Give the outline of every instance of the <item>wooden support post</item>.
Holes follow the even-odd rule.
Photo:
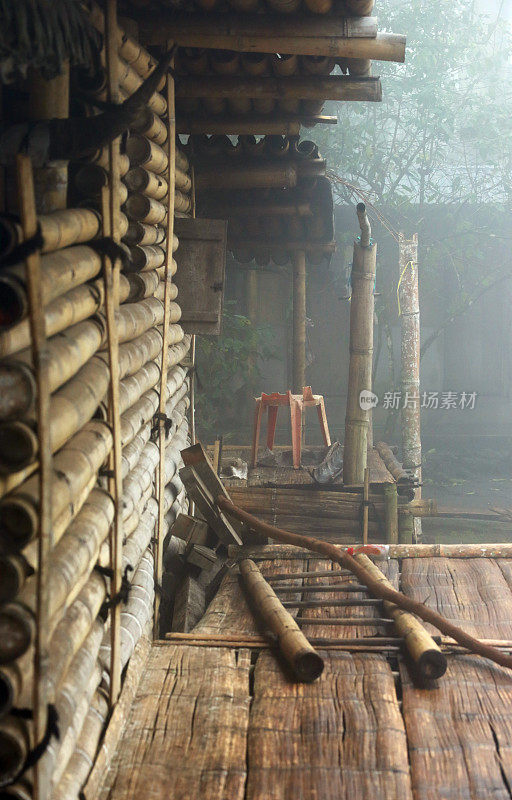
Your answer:
[[[386,542],[389,544],[397,544],[399,540],[398,533],[398,520],[397,497],[397,487],[396,483],[392,483],[384,485],[385,518],[385,524]]]
[[[416,480],[421,484],[421,446],[420,423],[420,321],[418,271],[418,238],[416,233],[409,239],[399,233],[399,283],[398,292],[401,327],[401,388],[402,392],[401,413],[401,428],[403,467],[411,472]],[[414,530],[417,537],[421,532],[421,520],[414,521]],[[421,488],[415,489],[415,497],[421,497]]]
[[[324,666],[323,659],[314,649],[308,641],[293,618],[283,605],[254,562],[248,559],[240,561],[240,570],[245,587],[255,608],[259,613],[267,628],[275,634],[280,650],[299,681],[310,682],[321,676]]]
[[[364,204],[360,203],[358,209],[361,228],[361,240],[354,243],[352,275],[352,291],[350,321],[350,354],[348,388],[345,426],[343,482],[348,485],[361,485],[364,480],[364,473],[367,463],[368,435],[370,424],[370,406],[361,401],[361,392],[371,392],[372,386],[373,330],[374,298],[374,290],[376,271],[376,244],[371,242]],[[360,220],[363,213],[366,221]]]
[[[293,337],[292,392],[302,395],[303,388],[306,384],[306,262],[305,250],[299,250],[293,254]]]
[[[109,539],[110,551],[110,567],[112,571],[110,591],[113,597],[120,591],[122,582],[122,555],[123,537],[122,514],[122,462],[121,429],[119,401],[119,345],[116,321],[116,313],[119,307],[119,289],[120,261],[113,262],[105,256],[104,263],[105,308],[110,373],[108,415],[113,437],[113,448],[109,458],[109,490],[113,498],[115,511]],[[120,164],[119,137],[109,144],[109,183],[102,195],[103,234],[118,240],[120,207],[119,202]],[[119,95],[117,41],[117,0],[108,0],[105,22],[105,37],[108,91],[109,102],[118,103]],[[121,626],[121,605],[116,605],[110,609],[110,635],[111,639],[109,700],[111,707],[117,702],[121,687]]]
[[[48,611],[49,607],[49,560],[52,548],[52,453],[49,422],[50,402],[45,324],[40,279],[40,255],[38,251],[27,256],[25,263],[28,294],[33,368],[37,387],[36,412],[39,447],[39,504],[38,563],[36,593],[36,620],[34,658],[33,706],[34,712],[34,739],[38,744],[44,737],[47,725],[47,713],[48,703],[53,701],[48,692],[48,674],[49,656],[48,651],[49,629]],[[30,159],[19,154],[16,161],[20,215],[24,241],[36,235],[37,223],[33,175]],[[44,757],[34,766],[34,797],[38,800],[47,800],[50,789],[50,777]]]
[[[168,73],[167,82],[168,134],[167,139],[168,172],[167,177],[168,186],[167,207],[167,242],[164,277],[164,311],[162,356],[159,407],[159,458],[157,487],[158,485],[158,520],[156,537],[154,565],[156,586],[161,585],[163,566],[164,513],[165,485],[165,460],[166,438],[165,428],[166,408],[166,396],[168,361],[170,314],[170,285],[172,270],[172,244],[174,233],[174,209],[175,187],[176,153],[175,87],[174,79],[172,75]],[[160,599],[160,593],[156,591],[155,599],[154,632],[158,636],[158,619]]]

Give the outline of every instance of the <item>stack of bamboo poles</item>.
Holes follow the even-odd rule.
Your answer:
[[[169,228],[166,218],[170,183],[176,213],[188,214],[192,206],[192,185],[187,158],[177,151],[176,182],[169,162],[167,100],[157,92],[118,159],[123,182],[112,186],[110,149],[95,154],[90,161],[70,164],[70,197],[76,206],[38,217],[44,241],[41,263],[41,291],[47,339],[50,410],[47,422],[53,451],[52,502],[53,547],[49,559],[49,697],[59,716],[60,739],[52,738],[46,753],[52,797],[69,800],[77,797],[89,773],[108,714],[112,680],[112,647],[118,647],[121,670],[126,666],[139,640],[153,629],[155,540],[159,514],[157,479],[159,447],[155,420],[163,399],[166,417],[164,494],[161,499],[164,518],[163,533],[188,502],[179,476],[180,450],[188,444],[189,377],[183,363],[192,342],[179,325],[181,313],[172,279],[177,263],[170,257],[167,319],[165,312],[165,262],[167,249],[177,250],[177,238],[166,239]],[[31,708],[33,692],[39,521],[39,442],[36,426],[36,386],[32,359],[25,266],[16,264],[0,272],[0,306],[0,588],[0,750],[8,755],[0,760],[0,787],[20,773],[34,741],[31,721],[12,713],[19,708]],[[109,422],[109,387],[117,384],[121,460],[122,493],[118,510],[123,527],[122,568],[125,578],[120,617],[120,641],[113,645],[109,569],[111,565],[110,534],[116,513],[107,466],[114,442]],[[93,241],[104,234],[106,213],[100,197],[105,188],[110,191],[110,203],[117,207],[115,237],[124,239],[131,251],[119,276],[119,306],[114,315],[118,342],[118,372],[112,376],[103,261]],[[119,34],[120,67],[128,64],[120,87],[128,94],[146,75],[154,62],[136,42]],[[23,239],[17,224],[5,222],[1,242]],[[12,791],[31,791],[33,773],[27,772]],[[102,89],[89,96],[91,114]],[[161,383],[164,341],[166,350],[165,381]]]
[[[271,259],[278,267],[287,264],[297,248],[305,250],[310,263],[320,263],[329,249],[334,236],[332,194],[330,184],[326,177],[326,161],[320,155],[314,142],[286,136],[239,136],[235,145],[228,136],[191,136],[188,147],[194,158],[199,211],[206,216],[222,216],[228,220],[228,245],[237,261],[249,265],[254,259],[259,266],[266,266]]]

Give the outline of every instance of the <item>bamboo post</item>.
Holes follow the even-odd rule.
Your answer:
[[[364,204],[359,202],[357,210],[361,231],[360,240],[354,243],[352,275],[352,289],[350,323],[350,354],[348,388],[345,426],[343,482],[348,485],[359,485],[363,483],[366,465],[370,423],[370,407],[361,402],[362,391],[371,392],[372,383],[374,291],[376,271],[376,244],[371,242],[371,232]]]
[[[245,559],[240,562],[240,571],[247,591],[255,607],[260,614],[265,624],[277,637],[280,650],[300,682],[311,682],[320,676],[324,667],[323,659],[310,644],[291,615],[286,610],[272,588],[267,582],[254,562],[249,559]]]
[[[397,544],[399,540],[398,515],[397,500],[397,487],[396,483],[391,483],[384,486],[385,520],[386,543],[391,544]]]
[[[166,435],[165,431],[167,374],[169,339],[170,311],[170,286],[172,263],[172,245],[174,230],[174,214],[176,151],[175,88],[174,77],[169,73],[167,77],[167,99],[168,121],[167,150],[168,171],[167,176],[168,189],[167,204],[167,243],[164,270],[164,309],[161,378],[159,396],[159,410],[158,423],[159,439],[158,492],[158,520],[156,536],[154,567],[155,582],[156,586],[161,585],[163,566],[163,542],[165,534],[164,512],[165,490],[165,461]],[[159,592],[155,592],[154,607],[154,634],[158,636],[158,618],[160,598]],[[173,59],[171,66],[175,63]]]
[[[401,428],[403,466],[421,483],[421,446],[420,423],[420,320],[418,274],[418,237],[416,233],[408,240],[403,234],[399,234],[399,283],[398,287],[399,309],[401,324],[401,385],[402,393]],[[415,536],[421,535],[421,520],[414,521]],[[421,497],[421,488],[415,489],[415,497]]]
[[[119,403],[119,344],[115,313],[119,307],[119,283],[120,261],[113,262],[105,256],[104,264],[105,307],[110,374],[108,415],[113,437],[113,448],[109,456],[109,490],[114,502],[114,519],[110,534],[111,596],[117,595],[121,588],[123,532],[122,519],[122,464],[121,425]],[[109,143],[109,182],[102,195],[104,235],[119,239],[117,222],[120,212],[118,189],[120,180],[119,161],[119,137]],[[117,0],[107,0],[105,39],[109,102],[114,103],[119,99],[117,44]],[[116,703],[121,687],[121,661],[120,657],[121,635],[121,606],[117,604],[110,609],[110,634],[111,638],[109,698],[111,707]]]
[[[47,375],[46,334],[40,280],[40,255],[38,251],[27,256],[25,263],[28,293],[33,365],[37,388],[36,412],[39,443],[39,505],[38,562],[36,600],[36,621],[34,659],[33,706],[34,712],[34,736],[37,743],[44,738],[47,725],[47,710],[49,698],[48,672],[49,656],[48,652],[49,630],[48,610],[49,602],[49,580],[48,567],[52,544],[52,453],[48,420],[50,408],[50,396]],[[33,176],[30,158],[18,154],[16,163],[21,223],[25,241],[36,235],[37,225]],[[36,800],[45,800],[49,795],[50,779],[44,758],[34,766],[34,787]]]
[[[368,541],[369,504],[369,475],[370,471],[367,466],[364,471],[363,503],[363,545],[367,545]]]
[[[306,384],[306,280],[306,256],[304,250],[299,250],[293,254],[293,340],[292,351],[293,355],[292,374],[292,392],[302,395],[303,388]]]
[[[404,510],[398,516],[398,542],[401,544],[412,544],[414,539],[414,518],[412,514]]]

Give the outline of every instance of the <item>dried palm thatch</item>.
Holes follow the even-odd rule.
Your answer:
[[[52,79],[61,72],[65,62],[69,61],[74,66],[89,67],[95,60],[98,51],[101,46],[101,38],[97,30],[93,27],[82,3],[77,0],[36,0],[32,3],[25,0],[18,0],[14,3],[4,0],[0,6],[0,75],[3,83],[14,80],[17,76],[26,77],[28,67],[39,69],[45,79]]]

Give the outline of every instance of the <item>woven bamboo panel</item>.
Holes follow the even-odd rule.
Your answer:
[[[247,650],[236,651],[225,648],[176,646],[162,643],[153,647],[135,699],[124,735],[110,768],[98,800],[186,800],[201,798],[212,800],[243,800],[246,776],[246,741],[249,717],[249,676],[250,656]]]
[[[352,606],[330,607],[303,609],[302,616],[309,619],[326,619],[326,625],[308,625],[304,623],[301,627],[306,637],[352,638],[381,635],[393,635],[393,626],[387,626],[341,626],[328,625],[328,617],[347,618],[368,618],[385,616],[380,606]],[[349,581],[349,577],[340,574],[338,566],[327,560],[318,560],[310,559],[307,564],[313,578],[306,578],[304,583],[323,585],[327,583],[340,583]],[[337,592],[309,593],[303,597],[313,600],[334,600],[370,598],[370,594],[366,592]],[[379,561],[379,566],[396,588],[398,588],[398,562],[395,560],[387,562]],[[332,570],[332,578],[314,578],[314,572],[324,570]]]
[[[425,603],[474,636],[486,638],[512,639],[512,581],[510,563],[507,559],[496,560],[485,558],[462,559],[432,558],[430,559],[404,559],[402,563],[401,590],[406,594]],[[431,630],[435,629],[427,625]]]
[[[510,800],[510,787],[512,783],[512,678],[509,671],[499,668],[484,660],[469,656],[451,656],[449,662],[448,671],[435,687],[424,690],[413,687],[405,666],[400,667],[403,686],[403,713],[406,727],[411,766],[412,785],[415,800],[488,800]]]
[[[260,632],[256,619],[248,607],[245,596],[240,584],[237,571],[233,571],[226,576],[202,619],[193,630],[198,633],[224,634],[255,634]],[[297,572],[305,569],[306,561],[298,560],[294,561],[278,559],[270,561],[263,561],[258,564],[264,575],[274,572],[289,573]],[[298,580],[299,586],[302,581]]]
[[[302,800],[353,800],[357,798],[396,800],[412,800],[405,734],[390,667],[382,657],[373,655],[353,656],[347,653],[325,654],[325,670],[320,679],[312,684],[295,684],[283,672],[271,654],[262,652],[256,665],[254,697],[249,725],[247,800],[288,800],[293,797]]]

